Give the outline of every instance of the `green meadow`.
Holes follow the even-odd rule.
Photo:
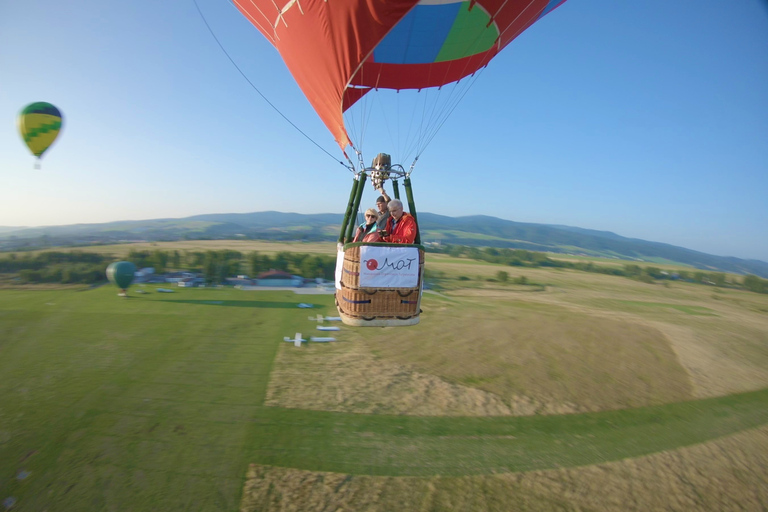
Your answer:
[[[268,382],[271,365],[280,340],[298,316],[293,293],[268,293],[253,301],[234,290],[179,290],[175,293],[132,294],[128,299],[118,298],[113,287],[58,291],[5,291],[0,294],[1,384],[0,486],[6,496],[16,496],[19,510],[43,510],[54,505],[61,510],[236,510],[249,443]],[[16,478],[20,471],[30,473],[26,479]]]
[[[298,349],[282,337],[320,333],[308,315],[335,315],[332,295],[297,295],[290,291],[245,291],[228,288],[181,289],[161,294],[155,286],[132,286],[129,298],[118,297],[114,287],[0,289],[0,501],[15,511],[180,510],[461,510],[644,509],[642,504],[680,510],[736,508],[759,510],[768,506],[766,490],[739,498],[743,491],[766,483],[768,399],[768,327],[764,313],[768,297],[681,283],[666,287],[616,277],[549,269],[520,269],[536,287],[487,281],[501,266],[438,258],[431,265],[449,277],[456,267],[472,286],[424,294],[422,323],[412,328],[342,328],[335,343],[308,343]],[[690,485],[691,502],[663,499],[677,490],[647,481],[645,499],[622,490],[600,502],[577,491],[594,467],[624,483],[629,463],[640,474],[646,465],[665,477],[686,479],[683,468],[697,467],[699,475],[717,474]],[[733,477],[732,490],[712,490],[712,481]],[[706,457],[696,450],[713,450],[722,456]],[[313,302],[313,310],[297,308],[299,302]]]

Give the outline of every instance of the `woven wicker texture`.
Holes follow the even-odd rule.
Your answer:
[[[386,319],[406,319],[418,316],[420,309],[420,291],[424,265],[424,250],[419,248],[419,278],[416,288],[359,288],[360,257],[360,246],[346,248],[341,281],[342,289],[336,291],[336,302],[340,314],[348,317],[365,320]]]

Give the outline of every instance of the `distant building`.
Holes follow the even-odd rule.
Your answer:
[[[134,274],[134,283],[145,283],[149,281],[150,277],[154,276],[154,268],[150,267],[146,267],[148,268],[144,268],[137,270]]]
[[[275,270],[271,270],[260,274],[255,279],[255,284],[258,286],[281,287],[301,287],[305,280],[300,276],[295,276],[283,271]]]
[[[238,276],[237,278],[225,278],[224,284],[235,286],[250,286],[254,284],[252,280],[246,277],[242,277]]]
[[[195,287],[204,285],[205,281],[202,277],[186,277],[177,282],[178,287]]]
[[[177,283],[183,280],[194,276],[194,274],[187,272],[169,272],[164,275],[166,282]]]

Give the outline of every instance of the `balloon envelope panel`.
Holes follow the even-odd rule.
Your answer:
[[[491,49],[499,36],[498,28],[487,13],[481,8],[469,9],[469,2],[460,2],[447,4],[432,4],[416,5],[392,30],[376,47],[373,54],[373,62],[396,64],[423,64],[461,59]]]
[[[133,263],[125,261],[116,262],[109,265],[106,272],[108,280],[120,288],[125,289],[129,287],[133,280],[136,271],[136,267]]]

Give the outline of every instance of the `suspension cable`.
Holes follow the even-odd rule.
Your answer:
[[[240,74],[250,85],[257,94],[276,112],[296,130],[319,149],[341,165],[348,169],[350,167],[342,161],[338,159],[312,139],[276,107],[255,85],[242,70],[226,50],[214,32],[204,15],[198,4],[198,0],[193,0],[196,8],[202,20],[213,38],[219,47],[235,68]],[[233,5],[230,0],[230,5]]]

